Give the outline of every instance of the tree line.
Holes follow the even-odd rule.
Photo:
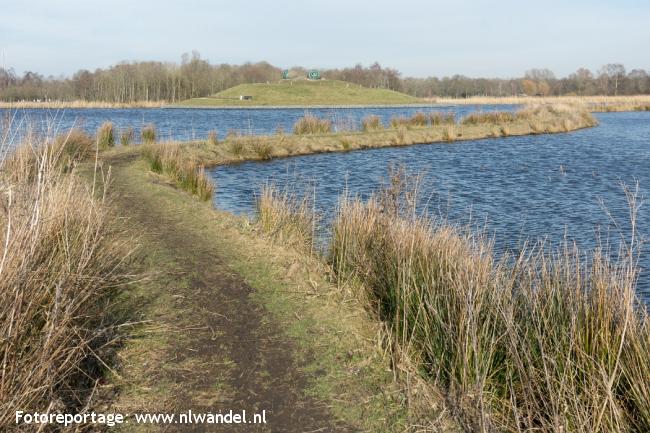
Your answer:
[[[278,82],[282,75],[282,69],[266,62],[248,63],[241,65],[213,64],[202,58],[198,52],[183,55],[180,63],[148,61],[136,62],[123,62],[105,69],[98,69],[94,71],[80,70],[69,77],[47,77],[29,70],[19,77],[12,69],[0,69],[0,100],[7,101],[81,100],[125,103],[141,101],[165,101],[174,102],[196,97],[207,96],[242,83]],[[650,93],[650,75],[647,70],[635,69],[628,72],[622,64],[607,64],[595,72],[582,68],[564,78],[557,78],[549,69],[532,69],[526,72],[523,77],[510,79],[492,78],[473,78],[460,75],[440,78],[436,77],[421,78],[405,77],[396,69],[383,67],[376,63],[367,67],[359,64],[353,67],[322,70],[322,78],[343,80],[368,87],[383,88],[399,91],[418,97],[448,97],[536,95],[542,96],[573,95],[626,95]],[[292,75],[305,76],[308,69],[301,67],[292,67]]]

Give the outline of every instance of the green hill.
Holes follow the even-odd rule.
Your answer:
[[[302,80],[284,80],[276,83],[243,84],[228,89],[209,97],[195,98],[184,101],[179,105],[198,106],[334,106],[357,105],[392,105],[425,103],[421,99],[398,92],[385,89],[367,88],[355,84],[334,80],[320,80],[316,81]],[[251,100],[240,100],[241,95],[252,96]]]

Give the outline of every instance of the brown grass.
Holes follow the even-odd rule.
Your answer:
[[[93,143],[76,131],[67,136],[44,144],[32,142],[24,144],[11,155],[0,171],[0,310],[0,430],[5,431],[37,431],[40,425],[15,425],[15,410],[77,413],[86,404],[93,386],[93,372],[85,370],[89,365],[102,363],[96,357],[100,345],[106,344],[110,330],[105,322],[110,296],[127,282],[122,265],[131,248],[111,227],[105,193],[89,190],[74,175],[60,169],[64,166],[72,169]]]
[[[320,119],[314,116],[310,115],[306,115],[295,123],[293,129],[294,134],[298,135],[313,134],[326,134],[332,132],[332,122],[327,119]]]
[[[180,148],[177,144],[171,143],[155,143],[151,144],[143,145],[142,152],[143,157],[148,163],[150,168],[153,172],[165,175],[173,181],[179,187],[195,195],[200,199],[205,201],[211,200],[214,192],[214,185],[210,179],[206,174],[203,166],[195,162],[184,159],[181,155]]]
[[[637,241],[634,237],[624,244],[615,262],[607,251],[595,250],[588,254],[566,243],[554,251],[543,245],[526,248],[516,257],[497,258],[489,240],[443,222],[416,216],[417,182],[405,181],[402,173],[393,171],[393,178],[380,194],[365,202],[343,197],[333,231],[331,260],[340,284],[353,290],[365,301],[369,312],[390,327],[393,363],[408,374],[418,374],[433,387],[444,390],[452,407],[470,431],[612,433],[626,431],[640,433],[650,431],[650,367],[650,322],[644,308],[636,309]],[[634,227],[638,205],[636,192],[627,191]]]

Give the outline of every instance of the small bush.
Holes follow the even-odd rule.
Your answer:
[[[105,122],[98,128],[97,135],[97,145],[100,150],[105,150],[114,147],[115,143],[115,135],[114,126],[112,122]]]
[[[154,125],[150,124],[148,124],[142,128],[141,133],[142,143],[147,144],[152,144],[156,142],[156,131]]]
[[[332,124],[330,120],[326,119],[320,119],[314,116],[306,115],[298,120],[294,125],[293,131],[295,135],[316,134],[324,134],[332,132]]]
[[[120,133],[120,144],[123,146],[128,146],[132,144],[134,140],[135,136],[135,132],[133,128],[130,127]]]

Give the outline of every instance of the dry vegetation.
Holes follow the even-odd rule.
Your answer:
[[[532,104],[578,104],[585,105],[589,111],[596,112],[646,111],[650,111],[650,96],[646,95],[638,95],[636,96],[564,96],[532,97],[528,96],[516,97],[472,97],[459,99],[453,98],[437,98],[432,101],[440,104],[469,105]]]
[[[314,245],[315,231],[318,219],[313,209],[314,205],[314,195],[306,194],[300,195],[286,188],[281,190],[275,184],[270,184],[263,187],[256,202],[256,206],[259,226],[264,233],[281,242],[295,247],[302,251],[312,252]]]
[[[421,397],[441,395],[467,431],[494,432],[602,432],[650,432],[650,322],[645,309],[635,295],[640,241],[633,237],[624,242],[617,255],[605,250],[581,251],[566,242],[555,250],[543,244],[528,247],[515,256],[497,257],[488,239],[442,221],[417,215],[418,180],[400,168],[391,170],[390,182],[366,202],[342,196],[333,226],[329,259],[341,289],[353,294],[365,304],[369,314],[386,326],[386,341],[394,366],[406,379],[415,375],[427,384],[425,391],[409,399],[422,406]],[[259,222],[270,232],[310,225],[300,201],[266,188],[264,209]],[[638,191],[626,190],[634,228],[638,207]]]
[[[181,148],[177,144],[171,143],[151,143],[143,145],[142,153],[150,168],[154,172],[164,175],[169,178],[179,187],[195,195],[202,200],[206,201],[212,198],[214,190],[214,186],[205,172],[203,166],[191,161],[185,160],[181,154]]]
[[[124,102],[120,103],[116,102],[96,101],[75,100],[73,101],[44,101],[40,102],[30,101],[26,101],[8,102],[0,101],[0,108],[5,109],[28,109],[41,108],[45,109],[82,108],[159,108],[165,105],[166,101],[146,101]]]
[[[595,118],[581,105],[558,104],[554,105],[536,105],[526,106],[507,119],[502,113],[500,120],[490,113],[478,113],[472,117],[482,121],[470,122],[457,122],[453,113],[418,113],[410,118],[393,119],[393,127],[384,127],[379,119],[363,118],[360,131],[319,132],[316,123],[329,125],[328,121],[314,120],[309,116],[296,122],[296,134],[256,135],[241,135],[230,131],[225,139],[215,144],[210,140],[179,143],[183,147],[182,158],[201,165],[212,166],[248,160],[265,160],[300,155],[358,150],[362,149],[479,139],[493,137],[566,132],[597,125]]]
[[[109,229],[111,217],[107,210],[105,191],[92,191],[78,180],[73,172],[76,162],[93,153],[94,141],[80,131],[73,130],[69,134],[50,140],[35,141],[32,135],[0,165],[0,368],[0,430],[5,431],[36,431],[41,425],[17,426],[14,422],[16,410],[74,412],[88,406],[100,362],[98,356],[111,338],[112,328],[106,322],[110,295],[128,282],[122,265],[131,248],[121,235]]]

